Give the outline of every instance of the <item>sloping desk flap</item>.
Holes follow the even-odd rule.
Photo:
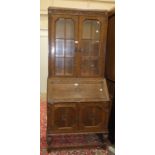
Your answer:
[[[83,78],[85,79],[77,78],[69,78],[57,79],[51,78],[49,79],[48,80],[48,103],[59,102],[77,102],[96,101],[109,101],[109,96],[107,88],[106,80],[104,79],[91,79]]]

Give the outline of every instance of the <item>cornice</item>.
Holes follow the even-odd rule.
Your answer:
[[[67,1],[75,2],[79,2],[77,1],[82,2],[87,2],[89,6],[89,2],[91,4],[92,3],[101,4],[101,2],[103,6],[104,2],[107,6],[107,4],[112,5],[116,4],[115,3],[115,0],[63,0],[66,1],[66,5],[67,3]],[[62,6],[57,6],[54,2],[54,0],[52,0],[52,1],[51,5],[47,6],[47,8],[41,8],[40,11],[40,16],[44,16],[48,15],[48,8],[49,6],[54,7],[60,7]],[[86,6],[86,8],[84,9],[89,10],[93,10],[93,8],[90,8]],[[70,8],[73,9],[79,9],[75,7],[76,8]],[[63,7],[66,8],[68,7]],[[102,9],[97,9],[100,10]],[[109,12],[109,9],[108,10]]]

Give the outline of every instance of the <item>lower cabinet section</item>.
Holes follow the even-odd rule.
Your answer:
[[[83,102],[79,103],[60,103],[48,104],[48,110],[47,108],[48,113],[47,120],[47,133],[51,134],[60,133],[68,133],[93,132],[107,132],[108,122],[109,111],[110,105],[109,107],[109,102]]]

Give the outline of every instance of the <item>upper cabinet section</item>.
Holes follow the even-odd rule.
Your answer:
[[[107,12],[94,11],[72,10],[63,9],[49,8],[49,64],[49,77],[104,77],[105,59],[106,40],[107,32],[107,25],[108,21],[107,16]]]

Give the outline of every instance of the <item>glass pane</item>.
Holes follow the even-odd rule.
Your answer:
[[[56,39],[56,51],[55,52],[56,56],[64,56],[64,40],[62,39]]]
[[[83,56],[89,56],[92,49],[90,48],[92,48],[91,45],[91,40],[82,40],[81,43],[81,51]]]
[[[74,39],[74,24],[72,20],[73,19],[66,19],[66,38],[69,39]]]
[[[85,39],[91,39],[91,20],[85,20],[83,23],[83,31],[82,38]]]
[[[92,39],[99,40],[100,28],[100,22],[97,20],[85,20],[83,23],[83,31],[82,38],[85,39]]]
[[[83,56],[98,56],[99,54],[99,41],[86,40],[82,40],[81,43],[81,51]]]
[[[84,76],[97,76],[99,73],[99,63],[98,65],[99,60],[98,59],[92,60],[90,59],[92,58],[87,58],[83,57],[81,67],[81,75]]]
[[[81,75],[84,76],[89,76],[90,74],[90,68],[89,63],[90,65],[90,60],[86,59],[84,59],[82,60],[81,69]]]
[[[65,22],[65,19],[63,18],[59,18],[56,22],[56,38],[64,38]]]
[[[99,74],[99,71],[98,60],[93,60],[91,61],[90,62],[90,73],[93,77],[94,74],[94,76]]]
[[[91,48],[92,46],[91,55],[92,56],[99,56],[99,41],[92,41]]]
[[[92,39],[99,40],[100,28],[100,22],[96,20],[92,20]]]
[[[73,59],[71,58],[65,58],[65,75],[73,75]]]
[[[55,70],[55,74],[58,75],[64,75],[64,58],[56,58],[55,62],[56,61],[55,65],[56,63]]]
[[[75,46],[74,40],[66,40],[66,46],[65,55],[68,56],[74,56]]]

